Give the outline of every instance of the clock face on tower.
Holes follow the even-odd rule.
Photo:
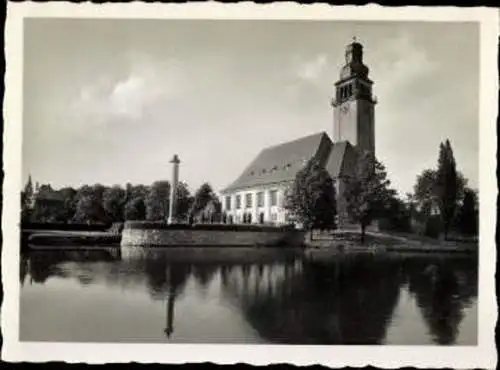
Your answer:
[[[348,113],[349,109],[349,105],[345,104],[340,107],[340,112],[344,114]]]

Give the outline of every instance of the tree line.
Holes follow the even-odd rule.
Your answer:
[[[350,174],[342,179],[344,188],[343,196],[338,199],[335,190],[335,182],[324,167],[312,160],[298,173],[286,196],[285,205],[293,219],[308,229],[334,229],[340,216],[348,218],[350,222],[357,224],[361,227],[363,239],[366,228],[376,219],[381,229],[390,231],[415,232],[431,236],[438,236],[442,233],[446,239],[452,233],[477,237],[479,213],[478,191],[469,187],[467,179],[458,171],[450,141],[446,140],[440,144],[436,169],[424,169],[417,177],[412,193],[403,198],[391,186],[385,166],[369,153],[364,153],[359,157]],[[82,186],[78,188],[67,187],[57,190],[46,184],[34,188],[30,177],[21,194],[21,222],[70,223],[109,223],[130,220],[165,220],[169,217],[170,185],[169,181],[157,181],[149,186],[127,184],[123,187],[117,185],[109,187],[99,184]],[[210,184],[204,182],[193,195],[185,182],[179,182],[177,194],[177,216],[182,221],[189,221],[204,215],[205,208],[210,202],[220,213],[221,205]],[[337,215],[337,202],[341,202],[346,215]]]
[[[479,216],[478,199],[478,191],[467,186],[468,180],[458,171],[450,141],[446,140],[440,144],[437,165],[435,169],[425,169],[417,176],[413,191],[402,198],[391,186],[385,166],[369,153],[361,153],[351,173],[342,179],[344,188],[343,197],[337,198],[335,192],[335,183],[326,169],[313,159],[299,172],[287,195],[285,206],[297,220],[307,229],[331,229],[336,227],[336,219],[344,216],[351,222],[360,226],[362,239],[364,239],[365,230],[373,221],[378,220],[379,228],[389,231],[414,232],[435,237],[443,233],[446,240],[451,233],[469,236],[477,236]],[[341,202],[346,215],[337,215],[337,202]]]
[[[157,181],[148,186],[127,184],[123,187],[118,185],[108,186],[99,184],[91,185],[84,185],[78,188],[66,187],[59,189],[54,189],[49,183],[34,187],[30,176],[21,194],[21,222],[26,223],[34,222],[49,223],[85,223],[90,224],[120,222],[127,220],[148,220],[153,221],[166,220],[169,216],[170,190],[170,181]],[[196,217],[206,206],[210,201],[219,204],[217,197],[209,183],[203,183],[193,195],[185,182],[179,182],[177,192],[177,215],[179,219],[184,220]]]

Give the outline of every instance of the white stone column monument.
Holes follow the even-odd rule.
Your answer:
[[[172,165],[172,175],[170,193],[169,212],[168,223],[171,224],[176,222],[177,220],[176,207],[178,182],[179,174],[179,167],[180,161],[176,153],[170,162]]]

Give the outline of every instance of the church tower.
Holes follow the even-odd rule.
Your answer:
[[[347,141],[362,150],[375,154],[374,108],[376,100],[372,93],[372,87],[373,83],[368,77],[369,70],[367,66],[363,64],[363,46],[354,39],[352,43],[347,45],[345,53],[345,65],[341,68],[340,78],[335,84],[335,95],[332,101],[332,105],[334,110],[334,129],[333,136],[334,142]]]

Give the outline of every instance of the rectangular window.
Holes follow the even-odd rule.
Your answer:
[[[225,199],[225,209],[227,210],[231,210],[231,196],[226,196]]]
[[[241,209],[241,195],[236,195],[236,209]]]
[[[278,221],[277,220],[277,215],[276,213],[272,213],[271,216],[271,220],[274,222]]]
[[[245,198],[245,202],[246,208],[252,208],[252,195],[254,194],[250,193],[247,193]]]
[[[260,207],[264,207],[264,194],[263,192],[259,192],[258,194],[257,192],[257,206]]]
[[[271,206],[276,206],[277,204],[277,190],[272,190],[270,193],[270,200]]]

